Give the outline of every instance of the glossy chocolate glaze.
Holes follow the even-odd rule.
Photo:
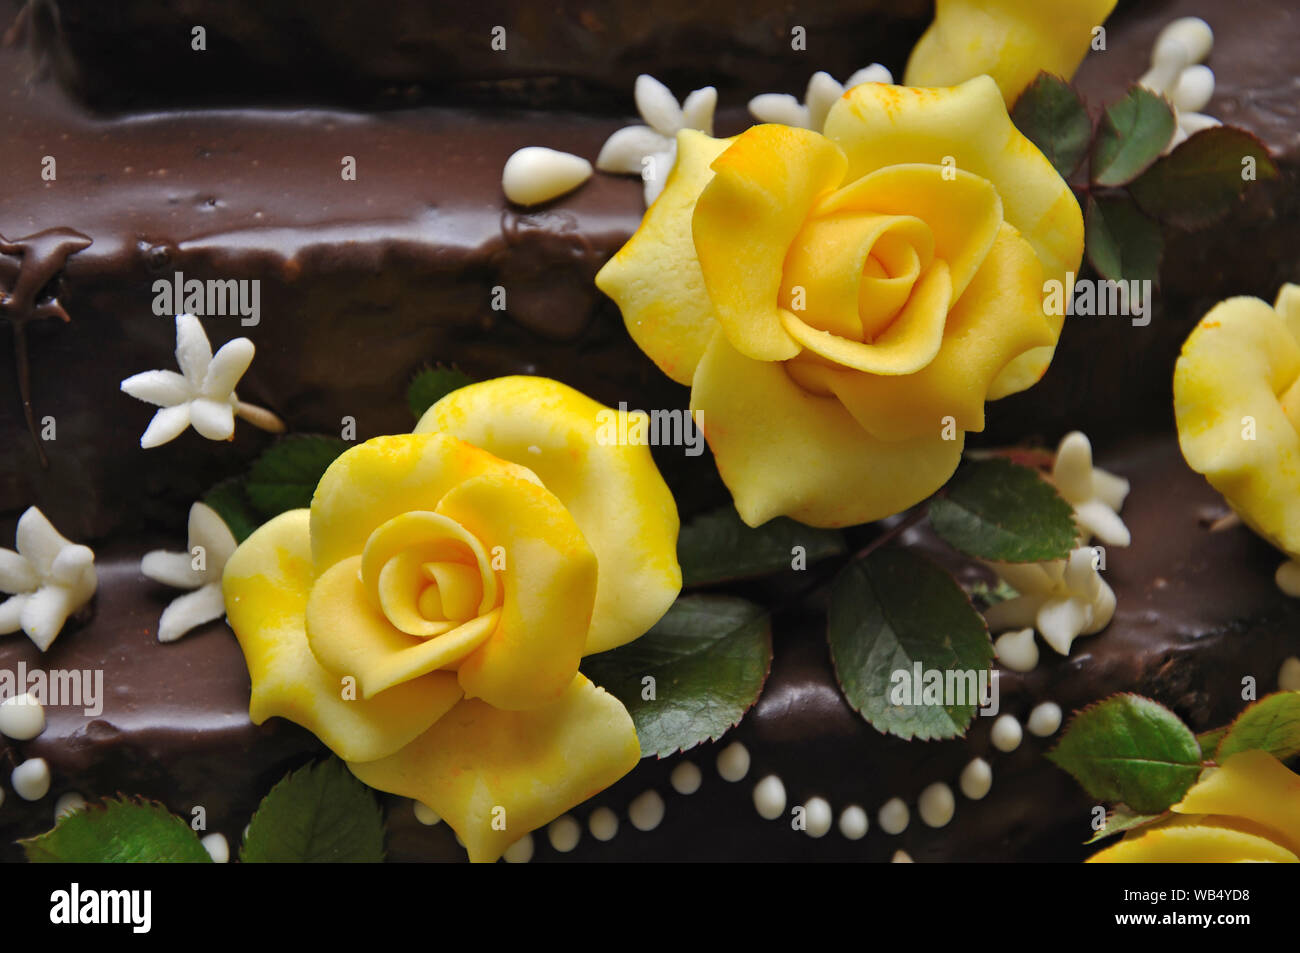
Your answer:
[[[349,0],[191,0],[183,8],[142,0],[115,0],[110,14],[96,0],[35,0],[32,17],[36,44],[68,86],[92,104],[112,108],[209,103],[240,104],[274,102],[390,104],[422,99],[598,108],[623,109],[637,74],[647,72],[676,87],[695,88],[709,83],[739,101],[762,91],[801,91],[813,71],[824,68],[840,79],[876,60],[901,71],[906,54],[931,18],[928,0],[821,0],[813,5],[786,0],[699,3],[695,0],[551,0],[487,0],[465,5],[429,0],[390,0],[381,14]],[[195,24],[206,29],[206,52],[190,49]],[[803,27],[803,50],[792,47],[792,28]],[[493,29],[504,28],[504,51],[493,48]]]
[[[7,760],[45,756],[54,768],[52,796],[31,805],[10,794],[0,812],[0,841],[47,828],[59,792],[158,796],[182,814],[203,803],[211,826],[235,840],[259,798],[283,771],[323,750],[308,734],[278,720],[256,729],[247,722],[248,677],[230,631],[218,622],[165,647],[154,640],[158,615],[173,595],[138,575],[138,558],[155,544],[177,547],[187,505],[223,476],[240,471],[272,438],[242,424],[230,446],[188,434],[152,452],[136,447],[153,409],[118,393],[118,381],[141,370],[173,366],[173,323],[151,313],[152,281],[181,269],[187,276],[262,279],[262,323],[248,329],[229,316],[204,319],[214,345],[246,333],[259,349],[240,396],[276,410],[293,430],[338,432],[342,416],[356,417],[359,438],[411,426],[402,396],[409,375],[426,360],[456,361],[476,378],[525,370],[557,377],[608,403],[672,407],[687,397],[631,345],[615,309],[593,288],[590,277],[635,228],[642,210],[638,182],[599,175],[577,192],[530,214],[505,206],[498,184],[502,162],[519,145],[544,144],[593,157],[606,136],[627,121],[570,114],[425,108],[375,115],[322,110],[179,112],[104,120],[85,116],[14,51],[0,53],[1,116],[10,148],[0,151],[0,234],[19,237],[67,227],[91,239],[37,295],[37,305],[62,304],[72,322],[34,321],[28,329],[33,409],[59,424],[44,471],[27,433],[16,383],[0,394],[0,543],[9,541],[20,509],[36,502],[70,538],[96,541],[102,586],[85,621],[73,622],[43,659],[21,634],[0,641],[0,666],[103,667],[108,698],[100,718],[52,709],[46,734],[3,750]],[[1152,325],[1135,329],[1119,318],[1071,318],[1052,369],[1038,388],[990,407],[989,432],[971,443],[1055,438],[1074,426],[1092,433],[1103,463],[1135,481],[1124,515],[1135,535],[1132,550],[1109,552],[1108,577],[1120,601],[1115,622],[1063,660],[1049,655],[1035,673],[1003,679],[1002,709],[1024,716],[1039,699],[1074,708],[1121,689],[1152,693],[1204,729],[1240,708],[1240,678],[1249,673],[1270,691],[1281,658],[1298,652],[1296,608],[1271,583],[1278,556],[1243,529],[1210,535],[1199,518],[1217,497],[1178,457],[1169,416],[1169,381],[1178,344],[1206,308],[1231,293],[1274,294],[1281,280],[1299,280],[1296,107],[1283,91],[1300,73],[1297,17],[1272,3],[1248,2],[1227,22],[1208,1],[1151,4],[1111,21],[1109,51],[1086,64],[1080,82],[1102,102],[1142,72],[1155,30],[1176,15],[1203,13],[1215,25],[1218,90],[1208,112],[1256,130],[1283,159],[1284,181],[1259,190],[1221,228],[1171,241]],[[829,666],[817,603],[777,616],[774,671],[759,704],[733,735],[750,746],[755,766],[745,784],[722,783],[712,767],[714,745],[689,754],[705,768],[705,787],[687,803],[665,781],[674,760],[647,763],[575,814],[609,803],[623,813],[623,830],[611,845],[585,836],[573,859],[885,859],[900,846],[918,860],[1071,859],[1080,855],[1091,806],[1071,780],[1040,757],[1050,743],[1029,736],[1013,755],[989,754],[988,723],[979,720],[967,741],[911,744],[880,736],[844,705]],[[772,770],[783,776],[792,804],[814,794],[868,808],[874,830],[855,845],[833,833],[819,842],[757,817],[750,803],[751,783]],[[938,833],[914,824],[896,839],[874,829],[879,804],[956,775],[978,753],[994,763],[994,793],[976,805],[959,798],[955,821]],[[420,828],[406,804],[394,802],[391,851],[395,859],[463,858],[445,827]],[[716,495],[716,483],[667,456],[661,459],[684,513]],[[669,800],[665,825],[648,835],[630,829],[624,808],[649,785]],[[0,284],[12,295],[22,259],[0,254]],[[342,156],[357,157],[358,181],[338,178]],[[58,180],[40,180],[42,156],[57,157]],[[492,288],[507,288],[508,312],[491,311]]]

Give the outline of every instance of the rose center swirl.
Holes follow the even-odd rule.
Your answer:
[[[498,578],[481,543],[456,521],[434,512],[412,511],[388,520],[370,534],[362,556],[361,579],[368,593],[393,627],[409,635],[426,638],[442,635],[473,619],[487,614],[501,604],[502,595]]]

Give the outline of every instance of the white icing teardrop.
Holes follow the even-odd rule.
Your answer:
[[[991,789],[992,781],[992,772],[990,764],[982,758],[975,758],[965,766],[961,774],[959,782],[963,795],[972,800],[980,800],[986,796]]]
[[[1002,634],[995,640],[994,645],[998,661],[1002,666],[1013,671],[1023,673],[1031,671],[1036,667],[1039,661],[1039,652],[1033,628],[1028,627],[1023,629]]]
[[[1039,737],[1048,737],[1055,733],[1061,726],[1063,715],[1061,708],[1055,702],[1047,701],[1039,704],[1032,710],[1027,720],[1027,727],[1030,733]]]
[[[991,730],[991,739],[995,748],[1004,753],[1010,753],[1018,748],[1023,738],[1023,731],[1020,722],[1013,716],[1009,714],[1003,714],[997,718]]]
[[[786,805],[786,790],[780,778],[775,775],[768,775],[756,784],[753,791],[753,802],[759,815],[766,820],[773,820],[784,814]]]
[[[502,178],[503,191],[510,201],[523,206],[537,205],[554,199],[578,187],[592,175],[592,164],[582,157],[543,147],[532,146],[522,148],[510,156],[505,165]]]

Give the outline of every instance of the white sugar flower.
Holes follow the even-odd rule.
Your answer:
[[[1094,549],[1085,546],[1073,550],[1068,559],[1034,563],[992,563],[988,564],[1020,594],[990,607],[984,614],[991,632],[1003,632],[1032,626],[1041,634],[1045,642],[1062,655],[1068,655],[1073,641],[1080,635],[1095,634],[1110,622],[1116,607],[1115,595],[1096,568]]]
[[[270,411],[238,401],[234,388],[251,363],[256,349],[250,339],[242,337],[229,341],[214,354],[201,324],[194,316],[183,314],[176,317],[177,342],[176,357],[181,373],[163,370],[145,371],[122,381],[121,390],[136,398],[160,407],[141,438],[141,447],[147,449],[159,446],[177,437],[190,425],[202,436],[212,440],[227,440],[233,438],[235,414],[262,429],[276,433],[284,432],[284,423]]]
[[[1107,545],[1125,547],[1131,543],[1131,534],[1118,514],[1131,487],[1127,480],[1093,466],[1091,444],[1083,433],[1075,431],[1066,435],[1059,444],[1051,476],[1051,480],[1061,495],[1074,509],[1075,520],[1086,533],[1085,543],[1095,536]]]
[[[813,74],[806,88],[803,104],[792,95],[773,93],[761,94],[751,99],[748,105],[750,113],[761,122],[776,123],[821,132],[830,109],[846,91],[864,83],[893,84],[892,73],[880,63],[873,63],[851,75],[845,83],[841,84],[823,70]]]
[[[645,202],[648,207],[660,194],[676,158],[676,134],[683,129],[691,129],[713,135],[713,117],[717,99],[716,89],[711,86],[693,90],[681,104],[667,87],[649,75],[643,74],[636,79],[634,97],[638,111],[645,124],[628,126],[616,132],[603,144],[595,166],[605,172],[640,175],[643,180]]]
[[[1153,48],[1151,68],[1138,80],[1138,84],[1166,97],[1173,107],[1177,126],[1173,136],[1163,152],[1167,154],[1194,133],[1221,124],[1219,120],[1200,112],[1208,103],[1214,93],[1215,79],[1212,69],[1200,64],[1210,53],[1213,43],[1213,32],[1205,21],[1196,17],[1183,17],[1170,22],[1159,34]]]
[[[150,579],[176,588],[194,590],[174,599],[162,613],[158,635],[159,642],[171,642],[198,626],[222,617],[225,611],[221,580],[225,564],[238,546],[234,537],[219,515],[204,503],[196,502],[191,508],[188,521],[188,552],[151,551],[144,556],[141,563],[141,572]]]
[[[87,546],[73,543],[62,536],[37,507],[31,506],[21,515],[16,528],[16,551],[0,548],[0,591],[12,595],[0,605],[0,635],[23,631],[42,652],[47,650],[61,630],[69,616],[88,603],[96,591],[97,581],[93,552]]]

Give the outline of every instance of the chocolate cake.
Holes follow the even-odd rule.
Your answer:
[[[45,731],[28,741],[0,737],[3,778],[27,759],[45,759],[53,781],[45,798],[0,803],[0,858],[21,860],[16,840],[48,830],[60,795],[142,795],[183,816],[203,804],[210,828],[235,841],[261,798],[285,772],[328,754],[314,734],[281,718],[251,723],[249,665],[224,619],[204,624],[173,644],[158,643],[158,618],[174,593],[140,573],[145,553],[174,547],[191,503],[247,467],[278,438],[241,423],[230,442],[189,434],[147,451],[136,446],[154,410],[119,392],[122,379],[171,360],[179,308],[155,309],[156,281],[259,281],[256,312],[203,317],[213,348],[244,335],[257,345],[239,397],[271,410],[292,432],[336,434],[351,421],[356,441],[412,430],[405,384],[425,365],[451,364],[477,381],[519,373],[556,379],[609,406],[683,408],[688,395],[639,350],[594,276],[640,227],[645,209],[639,182],[602,173],[550,203],[523,209],[502,195],[502,166],[520,148],[540,145],[594,159],[609,136],[629,123],[634,79],[649,72],[676,90],[717,86],[719,135],[747,129],[746,100],[763,92],[800,90],[814,69],[842,77],[874,60],[901,78],[908,53],[934,15],[929,3],[587,4],[486,3],[458,12],[404,0],[378,18],[347,3],[190,3],[181,12],[142,2],[32,0],[9,5],[0,65],[7,148],[0,151],[0,346],[10,351],[0,393],[0,538],[11,540],[21,513],[35,505],[65,537],[94,548],[98,593],[45,653],[20,635],[0,641],[0,670],[102,671],[101,708],[47,706]],[[1054,445],[1067,430],[1087,432],[1099,465],[1132,483],[1123,511],[1133,545],[1110,551],[1105,575],[1118,605],[1109,626],[1026,673],[1001,670],[1001,710],[1023,720],[1043,701],[1068,714],[1120,690],[1149,695],[1204,732],[1239,713],[1243,675],[1274,691],[1284,659],[1300,654],[1300,604],[1273,585],[1278,553],[1244,527],[1222,525],[1228,506],[1180,457],[1172,408],[1172,366],[1185,337],[1210,306],[1233,294],[1272,298],[1285,281],[1300,281],[1300,123],[1290,91],[1300,70],[1300,12],[1267,0],[1238,3],[1229,17],[1211,0],[1123,3],[1106,22],[1107,48],[1086,58],[1075,83],[1094,115],[1144,73],[1158,31],[1176,17],[1203,16],[1214,28],[1215,93],[1206,112],[1258,135],[1278,163],[1280,176],[1251,189],[1222,225],[1169,238],[1149,325],[1114,317],[1068,317],[1051,368],[1036,387],[989,405],[987,430],[970,436],[969,449]],[[1094,799],[1043,756],[1056,739],[1029,734],[1009,753],[993,745],[993,719],[976,718],[966,738],[911,743],[876,731],[844,699],[826,646],[826,594],[803,596],[798,583],[772,580],[722,587],[741,595],[791,591],[773,615],[773,668],[756,704],[727,736],[664,759],[651,758],[574,810],[584,836],[564,853],[537,841],[535,860],[824,860],[1069,861],[1085,858]],[[871,819],[865,837],[810,837],[753,810],[754,783],[775,774],[790,804],[860,805]],[[958,800],[950,823],[885,833],[876,813],[894,797],[913,807],[934,782],[953,784],[975,758],[993,765],[988,797]],[[420,823],[408,799],[384,795],[392,861],[465,860],[452,829]],[[661,446],[654,454],[684,522],[729,501],[712,464]],[[585,832],[593,811],[610,807],[621,819],[649,789],[666,801],[662,822],[603,841]],[[968,589],[997,584],[988,566],[956,556],[924,525],[899,539],[945,564]],[[858,547],[887,532],[898,517],[848,531]],[[719,778],[718,758],[748,757],[738,783]],[[806,48],[791,49],[790,25],[805,27]],[[691,789],[684,762],[703,771],[698,794]],[[192,26],[204,26],[206,49],[191,47]],[[504,51],[490,46],[497,25],[509,37]]]

